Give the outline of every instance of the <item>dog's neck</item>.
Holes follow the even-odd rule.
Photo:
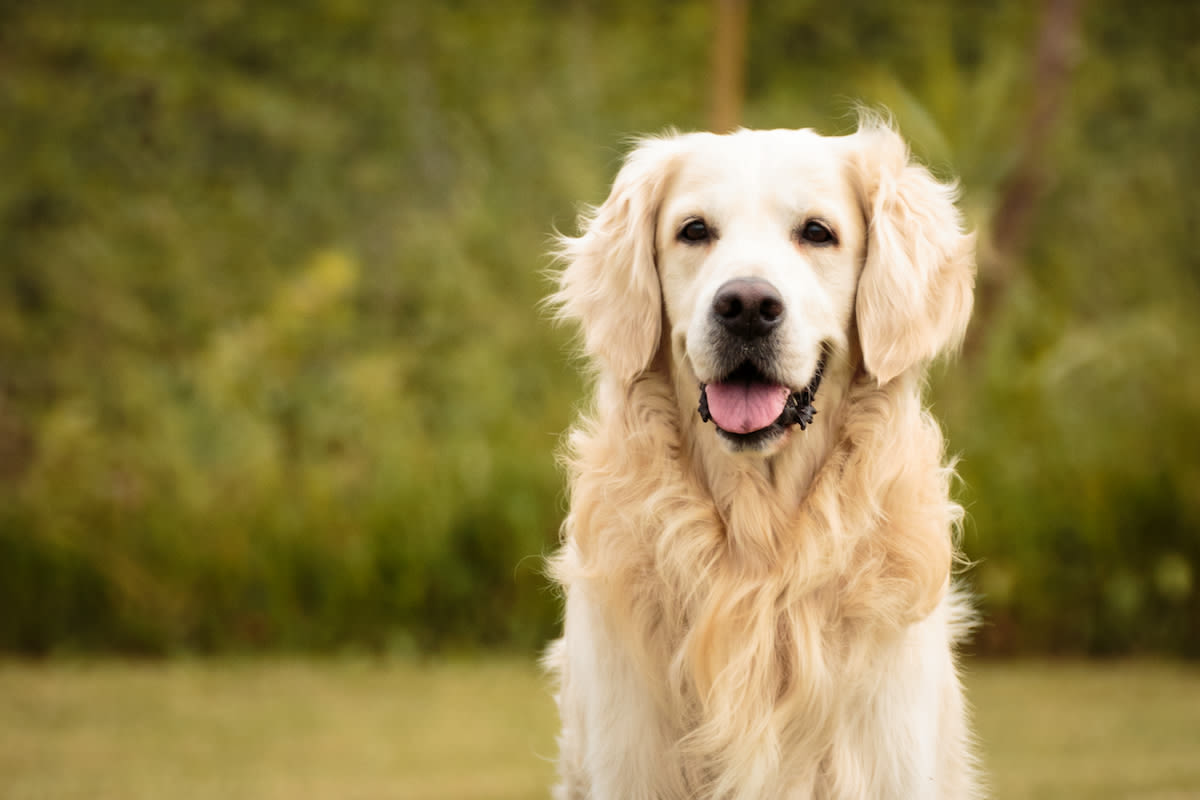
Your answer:
[[[597,385],[595,417],[573,436],[574,453],[583,455],[568,462],[576,474],[576,493],[594,492],[610,505],[624,497],[646,498],[635,506],[620,505],[619,522],[639,544],[654,548],[664,536],[686,539],[699,557],[716,559],[743,574],[768,574],[784,563],[800,564],[814,582],[857,557],[852,549],[886,518],[906,518],[916,541],[892,534],[874,543],[882,549],[936,547],[940,551],[926,559],[931,569],[914,580],[914,597],[900,599],[928,611],[928,601],[943,587],[951,553],[949,530],[958,512],[952,503],[930,503],[918,496],[923,489],[910,475],[942,470],[941,432],[922,412],[918,374],[905,374],[882,386],[863,371],[861,359],[831,357],[816,403],[815,421],[803,431],[797,426],[769,453],[732,452],[697,412],[698,391],[694,376],[686,367],[675,370],[661,357],[630,384],[603,379]],[[581,528],[597,536],[575,538],[585,560],[591,547],[609,547],[613,542],[587,525]],[[671,513],[674,519],[692,521],[661,527]],[[854,501],[848,502],[843,487],[854,485]],[[896,558],[907,563],[911,554],[898,552]]]

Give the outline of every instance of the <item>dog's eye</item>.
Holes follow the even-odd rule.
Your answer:
[[[800,238],[810,243],[822,245],[830,245],[838,243],[836,237],[831,229],[821,222],[814,220],[810,220],[804,224],[800,231]]]
[[[710,238],[710,232],[708,227],[704,221],[700,219],[692,219],[683,226],[678,235],[679,239],[686,242],[697,243],[705,241]]]

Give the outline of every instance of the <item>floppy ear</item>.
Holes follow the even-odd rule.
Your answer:
[[[964,233],[962,217],[955,205],[957,186],[938,182],[925,168],[910,162],[908,148],[896,132],[884,124],[868,123],[853,137],[868,226],[866,259],[857,290],[856,315],[865,366],[881,385],[913,367],[961,345],[973,304],[974,266],[974,235]]]
[[[644,139],[626,159],[603,206],[583,214],[580,224],[583,234],[577,238],[561,237],[557,254],[565,264],[558,276],[559,288],[549,299],[561,320],[577,320],[581,326],[585,352],[624,384],[632,381],[649,366],[659,345],[662,323],[661,293],[656,264],[655,229],[660,198],[672,167],[677,146],[674,139]]]

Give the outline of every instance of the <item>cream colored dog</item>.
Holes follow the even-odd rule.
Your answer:
[[[968,615],[949,582],[961,509],[951,499],[941,432],[920,401],[927,362],[960,342],[972,306],[973,248],[948,187],[910,161],[905,144],[888,126],[867,120],[854,135],[829,139],[806,130],[742,131],[727,136],[693,134],[643,140],[629,156],[603,206],[585,217],[580,238],[563,238],[556,305],[562,318],[578,321],[596,373],[594,408],[570,433],[568,452],[572,504],[553,571],[566,593],[565,634],[545,658],[559,679],[561,798],[599,800],[858,798],[906,800],[977,797],[967,720],[953,652]]]

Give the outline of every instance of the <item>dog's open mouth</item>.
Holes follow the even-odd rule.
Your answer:
[[[810,384],[798,391],[773,381],[749,361],[744,362],[724,379],[700,385],[699,413],[704,422],[712,421],[719,431],[732,441],[751,446],[774,437],[795,423],[804,431],[812,422],[816,411],[812,404],[826,365],[826,356],[823,352]]]

